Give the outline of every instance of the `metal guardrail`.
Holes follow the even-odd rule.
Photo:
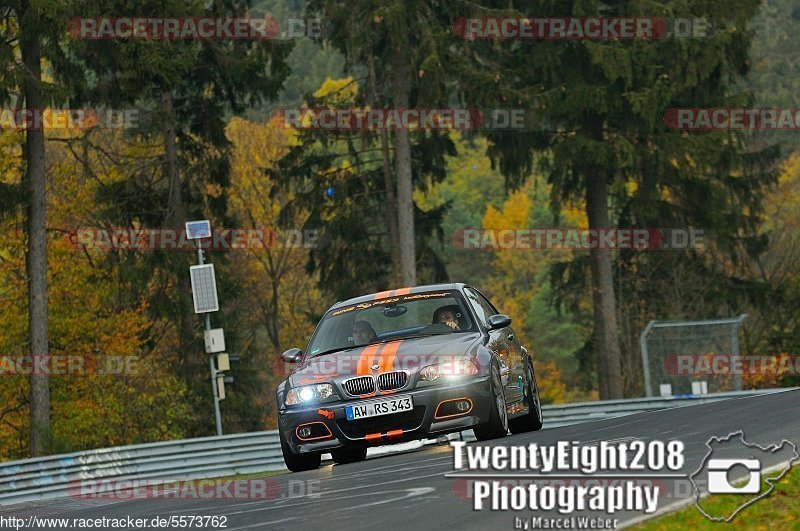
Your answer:
[[[680,395],[664,397],[654,397],[588,402],[543,406],[543,415],[545,420],[544,429],[558,427],[583,422],[605,419],[637,413],[711,402],[731,398],[740,398],[790,390],[790,388],[768,389],[724,392],[702,395]]]
[[[12,504],[67,497],[88,480],[113,479],[118,486],[125,481],[146,479],[153,484],[184,480],[225,477],[269,470],[285,470],[277,430],[260,432],[209,437],[109,448],[9,462],[0,464],[0,505]]]
[[[0,506],[69,497],[80,491],[81,486],[88,481],[114,480],[113,485],[121,488],[125,481],[144,480],[151,484],[224,477],[273,470],[285,470],[277,430],[162,442],[116,447],[0,463]],[[648,411],[787,390],[774,389],[721,393],[697,396],[660,397],[591,402],[544,406],[545,429]],[[436,440],[428,440],[426,444],[435,444]]]

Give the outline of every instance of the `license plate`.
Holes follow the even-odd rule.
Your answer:
[[[346,416],[348,420],[379,416],[413,410],[413,401],[411,397],[396,398],[378,401],[371,401],[360,404],[346,405]]]

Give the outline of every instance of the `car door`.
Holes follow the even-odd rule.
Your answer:
[[[488,348],[497,353],[501,363],[501,375],[505,389],[506,400],[509,404],[520,401],[523,397],[524,379],[523,351],[510,326],[489,332],[490,338]],[[470,303],[485,329],[488,325],[488,317],[500,313],[476,288],[465,288],[465,292]]]

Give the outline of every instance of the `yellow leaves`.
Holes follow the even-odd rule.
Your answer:
[[[22,169],[22,145],[24,141],[24,137],[21,132],[4,130],[0,129],[0,162],[0,182],[5,183],[14,183],[19,182]]]
[[[575,227],[588,227],[588,220],[585,209],[583,204],[570,204],[564,206],[561,211],[561,216],[564,221],[566,226]]]
[[[217,183],[206,183],[204,190],[204,194],[208,196],[208,197],[212,197],[216,198],[222,196],[223,192],[222,186]]]
[[[327,77],[319,89],[314,94],[315,98],[324,99],[329,106],[343,105],[353,101],[358,94],[358,86],[352,77],[335,79]]]
[[[783,379],[794,372],[795,359],[787,353],[781,353],[762,358],[761,367],[770,367],[770,370],[766,369],[758,371],[744,371],[741,377],[744,388],[751,389],[775,388],[780,387]],[[709,362],[713,361],[714,354],[708,354]],[[732,386],[732,377],[717,377],[717,379],[725,378],[730,381]]]
[[[796,152],[784,162],[781,168],[781,173],[779,179],[779,183],[786,184],[797,181],[800,177],[800,152]]]
[[[800,224],[800,217],[797,213],[797,205],[800,205],[800,151],[788,158],[782,166],[777,185],[765,198],[766,220],[767,226],[771,228],[781,224],[791,229],[797,229]]]
[[[114,261],[104,261],[104,251],[84,250],[65,238],[68,233],[80,227],[98,226],[96,195],[100,183],[120,182],[131,171],[126,162],[113,165],[99,160],[97,152],[89,152],[87,161],[96,177],[89,177],[84,166],[59,142],[48,142],[48,265],[50,354],[109,361],[111,356],[129,359],[135,355],[142,359],[140,374],[101,375],[84,373],[53,376],[51,382],[54,433],[57,447],[66,451],[163,438],[170,435],[181,436],[176,417],[188,414],[188,407],[181,402],[182,384],[174,378],[164,358],[172,336],[167,333],[153,341],[154,351],[146,356],[150,328],[159,324],[148,321],[146,301],[134,301],[120,282]],[[0,351],[5,355],[27,355],[27,302],[24,272],[25,239],[22,228],[22,216],[5,217],[0,224]],[[27,377],[7,377],[0,389],[0,413],[7,407],[15,411],[0,428],[0,460],[24,456],[27,450]],[[148,164],[160,156],[159,145],[122,139],[122,132],[104,131],[90,139],[132,164]],[[11,183],[20,178],[9,165],[1,178]],[[163,416],[172,425],[168,431],[158,428]],[[148,402],[164,405],[157,409],[143,406]],[[5,152],[2,142],[6,137],[0,133],[0,148]]]
[[[226,128],[226,137],[236,146],[232,162],[232,172],[236,173],[240,178],[248,180],[261,179],[265,169],[271,168],[277,160],[286,153],[290,131],[282,125],[282,121],[279,116],[275,116],[265,124],[257,124],[238,117],[232,119]]]
[[[552,404],[565,403],[567,396],[567,389],[561,378],[561,374],[555,362],[551,360],[545,361],[535,360],[534,365],[536,373],[536,380],[539,387],[540,397],[543,403],[548,404]]]
[[[510,248],[493,251],[492,265],[495,271],[485,286],[493,302],[516,323],[524,323],[529,303],[537,291],[533,278],[539,266],[530,250]],[[483,228],[491,231],[513,230],[529,228],[529,222],[532,206],[532,201],[529,194],[529,185],[510,194],[499,210],[491,205],[488,205],[482,221]],[[525,333],[524,328],[521,324],[514,329],[523,344],[531,344]]]
[[[796,278],[796,273],[800,264],[796,253],[790,251],[797,248],[800,243],[800,177],[800,152],[797,152],[783,163],[777,185],[767,193],[764,199],[764,230],[769,232],[769,246],[759,266],[761,270],[765,271],[767,278],[773,278],[776,282],[783,283],[781,279]]]
[[[510,194],[499,211],[493,205],[488,205],[482,221],[484,229],[495,231],[495,235],[502,230],[514,230],[528,228],[532,202],[528,193],[529,185]],[[535,271],[539,268],[533,263],[533,257],[530,250],[510,248],[495,251],[494,265],[498,270],[498,277],[504,280],[508,287],[500,292],[517,293],[526,298],[530,293],[517,282],[520,278],[529,278],[530,273]]]
[[[317,314],[325,310],[320,307],[321,298],[316,288],[316,279],[305,272],[308,249],[275,247],[267,249],[254,249],[241,254],[225,273],[236,278],[244,293],[237,301],[246,317],[245,329],[264,331],[265,326],[275,325],[280,345],[296,346],[304,344],[313,331],[313,325],[307,317],[307,312]],[[262,228],[266,231],[276,230],[282,200],[270,198],[271,181],[268,172],[286,152],[292,140],[292,131],[286,128],[279,117],[274,117],[266,123],[258,124],[239,119],[231,120],[226,133],[233,146],[229,199],[230,213],[243,223],[244,228]],[[267,370],[259,371],[258,378],[273,384],[278,382],[270,364],[280,353],[263,341],[246,342],[241,345],[243,352],[257,360],[256,367],[260,366]],[[288,223],[295,228],[302,228],[308,213],[300,212]],[[337,168],[329,168],[332,176],[353,170],[346,160]],[[345,84],[330,83],[321,90],[335,90]],[[276,340],[270,338],[273,347]],[[270,422],[275,415],[269,415]]]
[[[231,184],[228,192],[232,213],[241,219],[249,221],[253,229],[271,226],[276,220],[280,204],[276,202],[269,204],[268,197],[272,185],[267,174],[281,156],[286,153],[289,133],[276,117],[264,124],[258,124],[239,118],[233,118],[226,129],[226,135],[234,146],[231,164]]]
[[[483,219],[483,227],[487,229],[501,230],[502,229],[517,229],[526,228],[531,206],[531,201],[527,193],[527,187],[516,191],[511,194],[503,205],[502,211],[499,211],[489,204]]]

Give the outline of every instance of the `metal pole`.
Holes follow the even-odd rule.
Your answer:
[[[653,393],[651,389],[651,378],[649,360],[649,355],[646,342],[647,336],[655,324],[656,320],[651,320],[641,334],[639,340],[642,360],[645,392],[647,397],[652,397]]]
[[[214,362],[214,354],[209,355],[209,362],[212,387],[212,394],[214,405],[216,431],[218,436],[222,436],[223,434],[217,386],[217,373]],[[200,239],[197,240],[198,248],[197,253],[199,265],[204,265],[204,256]],[[204,315],[204,328],[206,332],[211,331],[210,316],[207,311]]]
[[[217,395],[217,381],[216,383],[217,372],[214,366],[214,357],[209,355],[209,363],[211,372],[213,397],[214,401],[215,419],[217,435],[222,436],[223,435],[221,419],[221,415],[218,396]]]
[[[740,350],[738,336],[738,331],[747,317],[747,314],[742,314],[732,327],[731,332],[732,357],[731,364],[734,375],[734,391],[741,391],[743,387],[741,373],[737,368],[739,366]]]

